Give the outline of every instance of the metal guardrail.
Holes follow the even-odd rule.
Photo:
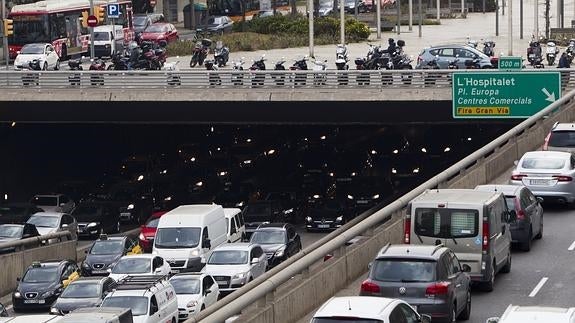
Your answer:
[[[322,239],[323,244],[317,247],[317,243],[305,249],[302,256],[288,259],[279,270],[274,271],[271,276],[261,277],[249,283],[241,289],[228,296],[232,298],[218,302],[204,311],[200,312],[197,317],[186,320],[185,323],[206,322],[223,322],[228,318],[239,313],[259,299],[264,298],[293,277],[308,270],[315,263],[320,260],[327,254],[345,245],[347,241],[372,229],[395,213],[400,212],[413,199],[428,189],[440,187],[459,174],[467,170],[481,160],[490,155],[509,141],[515,139],[549,115],[559,111],[564,104],[575,98],[575,90],[568,93],[542,110],[478,150],[394,201],[352,227],[334,231]]]
[[[92,89],[96,88],[124,90],[143,89],[208,89],[212,88],[243,89],[354,89],[370,88],[375,89],[402,88],[410,89],[425,88],[451,88],[451,73],[480,72],[489,73],[494,70],[355,70],[293,71],[289,70],[283,71],[268,70],[264,71],[253,71],[247,70],[239,71],[226,69],[217,71],[197,70],[165,71],[0,71],[0,89]],[[575,69],[562,69],[562,88],[575,88]],[[548,72],[548,69],[529,69],[535,72]]]
[[[0,250],[4,250],[14,248],[14,251],[19,251],[27,248],[31,246],[35,247],[43,245],[48,244],[50,240],[57,239],[60,241],[65,241],[72,240],[72,236],[71,232],[67,231],[58,232],[29,238],[19,240],[4,242],[0,243]]]

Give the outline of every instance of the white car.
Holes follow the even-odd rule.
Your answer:
[[[485,323],[530,323],[534,322],[557,323],[575,323],[575,307],[569,308],[538,306],[517,306],[510,305],[501,317],[492,317],[487,319]]]
[[[74,217],[66,213],[56,212],[37,212],[30,217],[26,222],[36,226],[37,231],[42,235],[44,235],[58,232],[69,231],[72,235],[72,239],[77,239],[77,229],[78,231],[77,223]],[[51,243],[57,241],[57,239],[48,241]]]
[[[169,274],[171,270],[170,264],[161,257],[157,255],[147,254],[136,254],[134,255],[129,255],[123,256],[110,270],[109,268],[110,273],[109,277],[113,278],[117,282],[127,276],[148,276],[150,275],[165,276]]]
[[[58,70],[60,66],[60,59],[53,46],[47,43],[30,43],[32,44],[27,44],[22,47],[14,61],[14,70],[32,69],[29,63],[37,59],[39,63],[38,67],[42,70],[47,70],[49,69]]]
[[[199,312],[216,303],[219,297],[219,287],[211,275],[203,273],[180,273],[171,277],[169,281],[174,287],[178,303],[179,315],[179,321],[184,320],[196,316]]]
[[[267,257],[260,245],[252,243],[234,243],[232,244],[224,244],[219,246],[214,249],[207,262],[204,271],[213,276],[219,287],[220,292],[231,292],[238,289],[261,275],[266,271],[267,263]]]
[[[364,296],[350,296],[348,297],[334,297],[325,302],[316,312],[309,323],[330,323],[337,320],[338,323],[367,321],[375,323],[415,322],[430,323],[432,318],[428,315],[419,315],[409,304],[402,300],[382,297]],[[349,321],[345,320],[346,317],[349,317]]]

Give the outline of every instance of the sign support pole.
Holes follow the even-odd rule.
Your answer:
[[[4,30],[3,33],[3,48],[6,64],[6,70],[10,69],[9,68],[9,56],[8,39],[6,35],[6,30]],[[1,0],[2,10],[2,22],[4,22],[6,18],[6,7],[5,0]]]
[[[89,27],[90,29],[90,59],[94,59],[95,54],[94,43],[94,29],[93,27]],[[93,0],[90,0],[90,16],[92,16],[94,15]]]
[[[309,34],[309,55],[310,57],[314,57],[314,0],[308,0],[308,16],[309,22],[308,20]]]

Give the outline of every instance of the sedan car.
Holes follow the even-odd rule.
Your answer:
[[[71,216],[69,214],[57,212],[38,212],[30,217],[27,222],[28,223],[35,225],[39,233],[42,235],[59,232],[68,231],[72,234],[73,239],[77,239],[77,234],[78,228],[76,220]]]
[[[345,205],[337,199],[318,199],[317,203],[310,204],[306,212],[307,216],[305,218],[307,231],[326,230],[333,230],[339,228],[346,222],[345,209]]]
[[[30,224],[24,223],[26,224],[0,224],[0,243],[30,238],[33,237],[40,236],[35,226]],[[9,247],[0,249],[0,253],[6,253],[15,251],[15,247]]]
[[[575,323],[575,307],[570,308],[566,308],[543,306],[519,306],[515,305],[513,306],[509,306],[501,317],[492,317],[487,319],[485,323],[530,323],[543,322],[566,323]]]
[[[154,23],[146,28],[143,32],[141,36],[141,41],[151,41],[157,43],[163,40],[169,43],[179,40],[178,32],[176,28],[173,24],[169,23]]]
[[[82,202],[75,208],[71,214],[76,220],[78,223],[78,235],[81,237],[86,237],[91,238],[96,237],[103,233],[116,233],[120,232],[120,223],[119,214],[114,207],[115,205],[110,203],[94,201],[95,202]]]
[[[82,277],[68,285],[50,309],[50,314],[60,315],[64,315],[78,308],[87,307],[96,307],[100,305],[104,297],[116,287],[116,283],[111,277]]]
[[[457,60],[457,65],[459,69],[466,69],[466,61],[471,60],[476,60],[481,69],[490,68],[495,68],[498,66],[493,64],[492,58],[486,55],[480,51],[470,46],[456,44],[454,45],[448,45],[425,48],[419,55],[417,61],[416,69],[421,69],[427,66],[430,61],[437,60],[437,65],[442,69],[447,69],[450,62]]]
[[[185,320],[195,316],[201,311],[214,304],[219,299],[219,288],[213,277],[211,275],[204,273],[180,273],[171,277],[169,281],[174,287],[178,303],[179,315],[179,320]]]
[[[127,276],[145,276],[149,275],[166,276],[170,273],[171,269],[170,265],[160,256],[149,254],[140,254],[138,255],[128,255],[124,256],[109,270],[110,274],[109,277],[113,278],[117,282]]]
[[[515,185],[524,185],[530,189],[536,197],[542,197],[545,202],[553,201],[561,203],[575,204],[575,181],[573,181],[575,174],[575,158],[571,153],[555,151],[532,151],[524,154],[516,164],[517,165],[511,176],[510,184]]]
[[[0,204],[0,223],[11,224],[21,224],[25,223],[29,219],[32,214],[45,211],[32,203],[6,203],[4,204]]]
[[[136,241],[131,238],[126,236],[116,237],[109,237],[103,233],[99,239],[94,242],[90,249],[86,251],[86,257],[81,266],[82,274],[84,276],[99,275],[108,275],[108,269],[113,267],[122,256],[133,254],[141,254],[142,250]]]
[[[267,257],[268,269],[274,267],[290,257],[294,255],[302,249],[300,237],[293,225],[285,223],[270,223],[260,225],[252,235],[249,243],[255,243],[260,245],[263,249]]]
[[[510,223],[510,229],[513,243],[519,244],[522,251],[530,251],[533,239],[541,239],[543,234],[543,209],[540,203],[544,200],[541,198],[536,198],[528,188],[522,185],[480,185],[475,188],[476,190],[502,192],[505,196],[508,209],[516,212],[516,221]]]
[[[60,59],[56,51],[52,45],[47,43],[31,43],[23,46],[14,60],[14,70],[32,69],[31,68],[29,63],[35,60],[38,60],[39,66],[42,70],[47,70],[49,69],[58,70],[60,66]]]
[[[199,30],[204,31],[221,34],[232,31],[233,21],[227,16],[210,16],[208,19],[206,24],[198,27]]]

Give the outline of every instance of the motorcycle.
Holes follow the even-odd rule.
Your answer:
[[[303,70],[308,70],[307,62],[308,58],[308,55],[305,55],[304,57],[298,60],[294,60],[294,62],[292,66],[290,66],[290,70],[294,71]],[[307,75],[305,74],[296,74],[292,77],[294,77],[294,86],[303,85],[307,84],[306,83]]]
[[[215,50],[214,51],[214,59],[217,63],[217,67],[222,67],[226,65],[228,61],[229,57],[229,49],[227,46],[223,46],[223,45],[222,41],[217,41]]]
[[[323,73],[314,73],[314,85],[317,86],[322,85],[326,85],[327,78],[326,74],[322,72]],[[315,60],[315,59],[312,61],[314,65],[313,67],[313,71],[325,71],[327,67],[327,60],[322,61],[320,60]]]
[[[281,86],[285,85],[285,78],[286,78],[285,74],[277,75],[279,74],[272,74],[272,78],[274,81],[276,85]],[[284,65],[285,61],[286,63],[285,57],[282,57],[280,60],[276,61],[274,68],[275,71],[285,71],[286,69]]]
[[[253,72],[252,77],[252,86],[256,87],[257,86],[263,86],[264,84],[265,77],[265,73],[256,73],[252,71],[264,70],[266,69],[265,62],[266,61],[265,54],[261,54],[263,55],[258,60],[254,60],[252,65],[249,70]]]
[[[550,66],[554,65],[555,60],[558,54],[559,54],[559,50],[556,45],[555,42],[551,41],[549,41],[547,42],[546,53],[546,57],[548,65]]]
[[[180,86],[181,84],[181,79],[179,75],[173,73],[171,73],[179,70],[178,65],[180,63],[180,60],[170,63],[165,63],[162,68],[163,70],[168,71],[170,72],[168,73],[167,74],[167,84],[170,86]]]
[[[190,63],[190,67],[194,67],[198,64],[201,66],[204,62],[208,55],[209,49],[212,43],[213,42],[209,39],[205,38],[200,41],[196,42],[195,46],[192,52],[192,57]]]
[[[240,72],[236,73],[232,73],[231,78],[232,84],[238,86],[243,84],[244,73],[243,72]],[[245,64],[244,57],[243,57],[239,59],[241,60],[231,62],[233,67],[232,67],[234,71],[242,71],[244,70],[243,65]]]
[[[22,81],[24,86],[33,85],[39,85],[39,75],[36,73],[26,73],[22,74]],[[27,63],[30,70],[38,71],[42,71],[41,62],[39,59],[34,59]]]
[[[345,70],[349,69],[348,60],[349,62],[347,46],[343,44],[338,44],[336,48],[336,58],[335,63],[338,70]]]
[[[477,48],[478,44],[479,43],[475,40],[472,40],[469,35],[468,37],[467,35],[467,45],[474,48]]]
[[[527,57],[530,64],[535,68],[543,68],[542,50],[541,49],[540,42],[532,38],[532,39],[527,50]]]
[[[151,42],[143,42],[140,46],[142,50],[142,56],[146,62],[145,66],[146,65],[144,69],[149,70],[160,70],[163,64],[160,60],[160,57],[156,53],[156,46]],[[159,50],[158,52],[163,56],[165,52]],[[167,53],[166,56],[167,58]],[[164,60],[165,62],[165,57]]]
[[[83,68],[81,64],[81,59],[71,59],[69,60],[68,61],[68,65],[71,71],[79,71],[83,70]],[[68,78],[69,82],[71,86],[79,86],[80,84],[81,78],[81,74],[79,73],[74,73],[68,76]],[[82,59],[84,58],[82,55]]]
[[[483,51],[484,54],[490,57],[492,57],[496,54],[494,52],[495,42],[490,40],[488,40],[483,42],[484,46]]]
[[[208,78],[210,86],[220,85],[222,84],[221,79],[218,73],[212,73],[208,72]],[[214,60],[205,60],[204,63],[206,70],[211,71],[217,71],[218,69],[216,65]]]
[[[440,68],[439,64],[438,63],[439,57],[437,54],[434,58],[429,61],[424,65],[421,68],[425,70],[439,70]],[[424,73],[424,84],[427,85],[433,85],[437,82],[436,81],[440,76],[436,75],[435,76],[433,72],[431,73]]]
[[[106,70],[106,66],[105,61],[100,58],[95,58],[97,59],[90,59],[91,63],[89,67],[90,72],[91,71],[104,71]],[[98,86],[103,86],[104,84],[104,76],[101,74],[99,74],[94,73],[90,75],[90,81],[91,85],[95,86],[100,85]]]
[[[130,69],[129,66],[129,57],[125,57],[125,56],[119,53],[116,53],[112,55],[111,59],[111,63],[112,64],[108,65],[107,70],[126,70]]]

